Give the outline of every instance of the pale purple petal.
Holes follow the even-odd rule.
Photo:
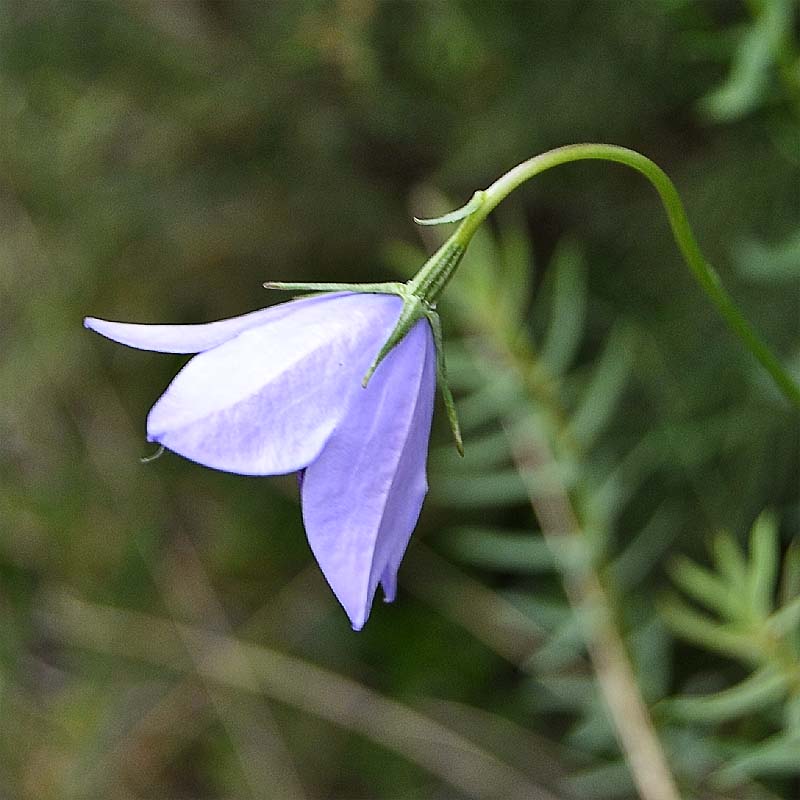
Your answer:
[[[281,474],[301,469],[314,460],[349,408],[350,398],[361,389],[361,380],[374,355],[396,322],[402,305],[399,297],[386,295],[345,294],[314,302],[301,301],[285,304],[283,315],[243,332],[218,347],[196,355],[176,377],[148,415],[148,439],[197,462],[213,468],[248,475]]]
[[[429,438],[434,405],[435,385],[435,348],[431,340],[426,357],[426,371],[406,444],[400,460],[390,494],[387,500],[384,516],[378,536],[379,541],[385,538],[389,541],[388,556],[379,577],[386,602],[392,602],[396,595],[398,570],[412,533],[417,523],[420,509],[408,501],[407,487],[417,486],[423,498],[428,488],[425,477]]]
[[[359,389],[347,414],[331,436],[318,458],[307,467],[302,486],[303,516],[309,542],[325,576],[356,629],[360,629],[367,618],[378,582],[383,581],[389,600],[393,596],[397,569],[420,512],[427,489],[425,470],[435,387],[435,352],[429,324],[422,319],[380,365],[366,390]]]
[[[277,321],[295,312],[298,306],[312,305],[343,295],[339,294],[318,295],[287,303],[282,303],[239,316],[210,323],[183,325],[141,324],[109,321],[90,317],[84,318],[84,326],[108,338],[133,348],[159,352],[180,353],[198,353],[216,347],[248,329]]]

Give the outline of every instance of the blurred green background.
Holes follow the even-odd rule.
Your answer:
[[[305,545],[293,477],[254,479],[213,472],[169,454],[145,465],[144,417],[183,359],[123,349],[81,329],[83,315],[144,322],[198,322],[235,315],[283,299],[260,288],[263,280],[385,280],[412,273],[434,244],[410,219],[451,209],[521,160],[560,144],[600,140],[639,149],[664,168],[679,187],[702,248],[742,307],[795,375],[800,374],[800,76],[797,4],[790,0],[546,0],[487,2],[57,2],[4,0],[0,6],[0,798],[54,798],[625,798],[635,796],[552,557],[545,550],[504,439],[512,403],[485,352],[493,341],[528,340],[532,387],[512,418],[548,434],[587,534],[586,541],[683,794],[703,798],[798,798],[800,751],[796,626],[799,437],[797,417],[723,325],[682,264],[655,193],[640,177],[614,164],[590,163],[561,167],[519,190],[495,215],[442,304],[468,457],[458,463],[440,409],[434,425],[428,498],[390,607],[377,602],[365,631],[353,633]],[[752,614],[733,626],[746,644],[734,651],[689,634],[676,615],[674,579],[691,594],[682,555],[706,564],[715,534],[742,543],[765,508],[768,544],[751,566],[770,604],[788,603],[773,665]],[[748,692],[724,714],[669,698],[727,689],[756,670],[780,671],[780,690]],[[516,317],[494,300],[511,273]],[[580,445],[564,456],[564,429]]]

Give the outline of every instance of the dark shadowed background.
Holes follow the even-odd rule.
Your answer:
[[[560,167],[519,190],[493,217],[442,305],[468,457],[458,461],[439,408],[432,438],[429,495],[391,606],[378,602],[363,633],[353,633],[304,541],[294,477],[254,479],[213,472],[168,453],[146,465],[145,414],[185,359],[125,349],[83,330],[83,315],[142,322],[199,322],[236,315],[284,299],[261,288],[263,280],[389,280],[414,272],[437,239],[410,219],[452,209],[521,160],[560,144],[598,140],[632,147],[655,159],[676,181],[703,249],[738,302],[795,375],[800,374],[800,76],[796,4],[790,0],[532,0],[528,2],[13,2],[0,4],[0,797],[22,800],[215,798],[629,798],[635,795],[582,645],[580,618],[566,604],[559,567],[544,545],[507,446],[520,424],[551,434],[556,467],[586,528],[585,548],[602,580],[668,757],[686,798],[796,798],[800,792],[800,680],[796,665],[798,488],[798,418],[724,326],[683,265],[656,195],[641,177],[619,166],[596,162]],[[703,599],[702,582],[681,557],[708,564],[714,541],[743,543],[763,510],[760,562],[730,567],[723,608],[752,577],[754,597],[790,608],[771,639],[750,605],[726,628],[694,630],[680,608]],[[530,382],[522,407],[493,372],[496,342],[525,339]],[[722,712],[679,699],[726,689],[757,676]],[[516,318],[492,299],[512,272]]]

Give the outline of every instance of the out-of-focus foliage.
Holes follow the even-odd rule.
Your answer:
[[[779,579],[780,554],[776,518],[765,513],[755,522],[750,538],[749,559],[744,557],[733,537],[723,532],[714,541],[714,572],[685,559],[675,565],[674,578],[687,594],[715,613],[715,618],[699,613],[675,598],[666,602],[661,613],[670,626],[681,636],[705,648],[742,661],[751,673],[737,684],[715,693],[679,696],[666,702],[666,708],[677,718],[720,730],[729,736],[737,731],[722,727],[731,720],[743,721],[746,733],[723,743],[730,756],[714,778],[722,785],[735,785],[744,777],[775,774],[795,777],[800,739],[800,643],[798,639],[800,616],[800,553],[796,539],[787,550]],[[761,722],[763,740],[753,745],[754,728]],[[701,673],[693,676],[697,687],[709,681],[709,676]]]
[[[564,579],[589,566],[602,581],[668,758],[686,798],[794,798],[800,793],[797,682],[798,419],[722,325],[682,265],[655,195],[639,177],[607,163],[562,167],[519,190],[481,231],[441,305],[466,449],[459,459],[439,418],[430,461],[431,494],[400,575],[401,595],[354,634],[313,563],[300,526],[294,478],[251,479],[211,472],[169,454],[145,466],[144,417],[179,364],[179,358],[124,350],[80,329],[83,314],[142,321],[191,322],[230,316],[277,300],[259,288],[263,280],[375,280],[416,270],[443,231],[414,228],[409,217],[441,214],[520,160],[558,144],[605,140],[640,149],[667,170],[682,193],[702,247],[765,338],[800,377],[800,87],[796,3],[789,0],[451,2],[6,2],[0,8],[0,793],[13,798],[627,798],[635,795],[585,650],[586,619],[565,600]],[[552,547],[539,533],[529,498],[556,485],[567,490],[584,531],[579,546]],[[549,443],[551,460],[520,470],[514,447],[531,434]]]

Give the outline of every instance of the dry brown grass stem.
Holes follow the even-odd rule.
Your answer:
[[[587,647],[600,689],[614,725],[617,737],[642,800],[680,800],[680,794],[641,693],[623,640],[617,628],[609,601],[602,582],[587,560],[563,569],[565,591],[570,603],[586,622]],[[515,438],[510,437],[514,461],[528,489],[532,508],[538,520],[543,534],[556,552],[564,552],[565,537],[574,541],[579,546],[569,549],[573,552],[586,552],[587,548],[582,540],[583,535],[566,488],[555,481],[548,481],[545,490],[531,478],[541,471],[553,474],[554,456],[548,443],[542,437],[528,436],[522,439],[517,426]]]

